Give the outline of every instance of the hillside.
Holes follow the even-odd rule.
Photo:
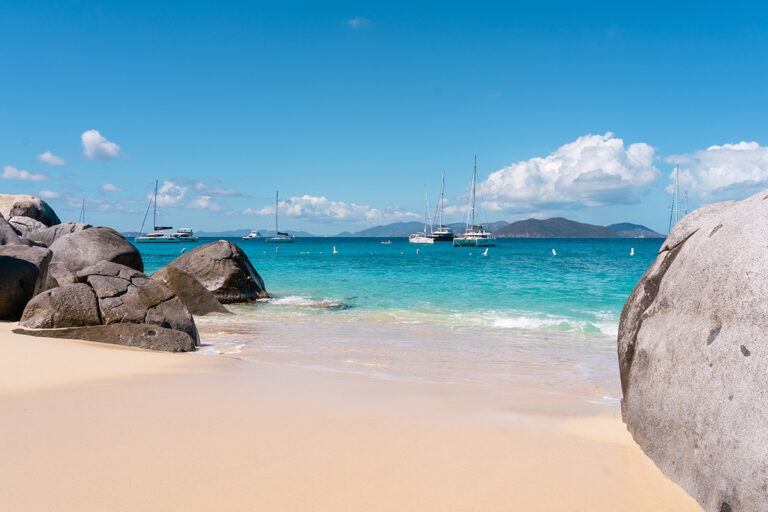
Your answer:
[[[545,220],[531,219],[515,222],[493,232],[496,237],[547,238],[615,238],[620,237],[617,233],[607,227],[582,223],[560,217]]]
[[[618,234],[620,237],[627,238],[665,238],[665,236],[650,229],[645,226],[629,223],[620,223],[606,226],[611,230]]]

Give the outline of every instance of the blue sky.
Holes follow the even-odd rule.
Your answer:
[[[419,219],[425,181],[434,205],[441,169],[445,169],[450,220],[461,220],[462,201],[477,153],[485,220],[562,216],[593,223],[636,222],[667,231],[670,173],[679,162],[691,207],[722,199],[739,199],[768,186],[768,28],[768,11],[759,4],[671,3],[436,3],[172,2],[11,2],[0,5],[0,192],[43,194],[64,219],[77,219],[81,198],[86,198],[88,222],[138,230],[155,178],[161,182],[163,222],[202,230],[268,227],[275,190],[280,189],[282,227],[326,235],[398,220]]]

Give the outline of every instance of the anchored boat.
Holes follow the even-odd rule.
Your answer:
[[[475,155],[471,187],[471,197],[467,220],[466,229],[462,235],[454,237],[453,242],[453,247],[490,247],[496,245],[496,240],[491,233],[487,231],[480,225],[475,224],[476,202],[476,180],[477,176],[476,163],[476,155]]]
[[[280,232],[278,226],[278,220],[279,198],[278,192],[276,192],[275,213],[275,236],[271,237],[267,237],[265,240],[266,243],[293,243],[295,237],[292,233]]]
[[[424,188],[425,205],[424,232],[416,233],[409,235],[409,242],[415,244],[426,244],[430,245],[434,244],[434,240],[431,235],[432,234],[428,227],[429,208],[426,190],[426,184]]]
[[[444,225],[443,215],[444,197],[444,184],[445,172],[443,171],[442,175],[440,196],[438,202],[435,212],[433,223],[434,228],[430,236],[434,241],[439,242],[445,241],[449,242],[454,239],[454,234],[451,227]]]
[[[175,237],[173,233],[168,233],[163,231],[174,229],[170,226],[157,226],[157,203],[158,181],[156,180],[153,198],[150,203],[139,231],[142,232],[150,206],[154,205],[153,214],[153,231],[142,236],[135,237],[133,242],[140,243],[179,243],[179,239]]]

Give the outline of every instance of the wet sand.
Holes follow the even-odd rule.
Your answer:
[[[90,343],[17,336],[9,333],[14,324],[0,323],[0,454],[0,509],[20,511],[226,510],[325,511],[528,510],[539,511],[700,511],[694,501],[663,475],[632,441],[620,420],[616,406],[551,393],[517,392],[468,384],[401,382],[216,356],[158,353]]]

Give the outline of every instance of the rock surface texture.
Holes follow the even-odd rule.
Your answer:
[[[7,219],[17,216],[28,217],[39,221],[46,226],[58,224],[61,222],[59,218],[50,206],[43,200],[35,196],[22,194],[18,195],[4,194],[0,194],[0,213]]]
[[[137,249],[115,230],[105,227],[92,227],[61,236],[50,245],[53,255],[51,262],[50,271],[60,285],[70,284],[76,281],[75,275],[85,268],[101,261],[107,261],[127,266],[138,271],[143,271],[143,265],[141,257]]]
[[[79,326],[101,325],[96,295],[89,285],[81,284],[71,284],[63,287],[57,287],[39,294],[30,300],[24,309],[23,314],[19,323],[23,326],[33,328],[55,328]]]
[[[13,329],[13,333],[35,336],[93,341],[140,348],[172,352],[186,352],[195,350],[195,344],[189,336],[183,332],[147,324],[117,324],[44,330]]]
[[[44,248],[21,245],[1,245],[0,250],[0,320],[18,319],[30,299],[48,288],[48,266],[52,256],[50,250]]]
[[[49,227],[37,220],[28,217],[16,216],[9,219],[8,221],[21,236],[28,238],[32,234],[43,229],[47,229]]]
[[[191,275],[207,289],[212,292],[221,303],[227,303],[246,302],[269,297],[262,279],[245,254],[240,248],[231,242],[221,240],[197,247],[191,251],[180,256],[166,266],[175,267]]]
[[[622,312],[618,336],[623,418],[635,440],[666,474],[692,495],[708,511],[768,511],[768,190],[746,200],[709,205],[690,213],[675,226],[653,263],[633,291]]]
[[[60,237],[82,230],[92,228],[93,226],[89,224],[69,222],[65,222],[30,233],[23,235],[28,239],[43,243],[44,245],[49,247]]]
[[[194,277],[178,268],[170,266],[166,266],[154,273],[151,277],[175,293],[187,307],[193,315],[205,315],[211,313],[219,313],[228,314],[230,313],[218,300],[215,296],[198,282]]]

